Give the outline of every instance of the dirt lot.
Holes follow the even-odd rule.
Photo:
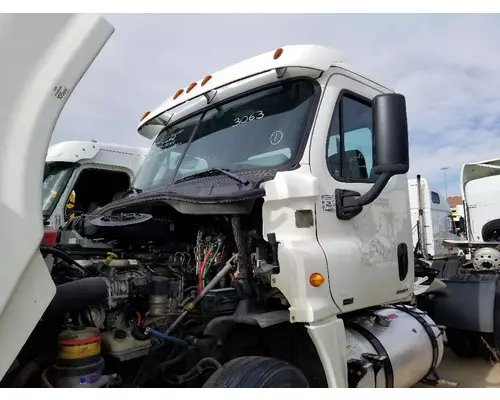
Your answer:
[[[493,365],[492,362],[482,359],[474,359],[460,358],[453,354],[449,349],[445,349],[444,358],[438,370],[441,379],[458,383],[457,388],[500,388],[500,364]],[[426,387],[420,384],[415,387]]]

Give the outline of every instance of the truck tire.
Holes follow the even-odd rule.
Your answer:
[[[248,356],[234,359],[225,364],[210,377],[202,388],[308,388],[309,386],[304,374],[296,367],[284,361],[272,358],[262,357]]]
[[[500,219],[496,219],[491,221],[490,221],[485,224],[482,229],[482,237],[485,242],[496,241],[500,241]]]

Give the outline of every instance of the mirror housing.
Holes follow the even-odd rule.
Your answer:
[[[372,100],[374,165],[373,171],[379,176],[369,191],[362,196],[356,191],[337,189],[335,193],[336,211],[338,219],[345,220],[352,219],[362,211],[363,206],[370,204],[378,197],[389,181],[395,175],[407,174],[409,167],[409,139],[407,121],[406,103],[404,95],[393,93],[379,94]]]
[[[373,124],[374,146],[374,165],[373,169],[376,174],[390,173],[392,175],[406,174],[409,169],[409,139],[407,123],[407,119],[406,104],[404,96],[400,94],[391,93],[376,96],[373,101]]]

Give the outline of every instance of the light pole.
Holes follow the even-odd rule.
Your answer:
[[[439,169],[442,170],[444,175],[444,181],[445,189],[446,201],[448,201],[447,183],[446,171],[450,168],[448,166],[444,166]]]

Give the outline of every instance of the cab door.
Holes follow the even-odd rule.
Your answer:
[[[340,220],[336,215],[335,189],[352,190],[364,195],[373,185],[377,178],[373,171],[373,137],[371,101],[381,90],[370,82],[339,69],[326,79],[324,94],[312,137],[310,158],[311,172],[319,181],[320,195],[316,205],[317,237],[327,259],[331,295],[339,308],[345,312],[406,298],[413,292],[413,267],[410,210],[407,179],[406,175],[393,176],[376,201],[363,207],[362,212],[350,220]]]

